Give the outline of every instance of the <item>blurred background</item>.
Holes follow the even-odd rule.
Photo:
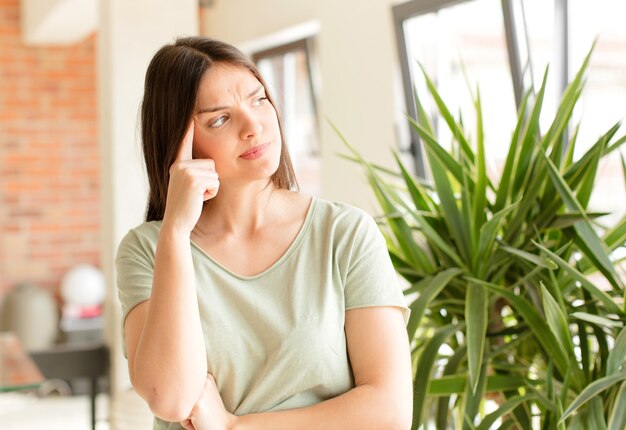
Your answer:
[[[579,130],[579,150],[584,150],[626,112],[626,29],[621,21],[626,14],[626,5],[620,0],[414,0],[406,2],[387,0],[176,0],[0,0],[0,330],[19,339],[18,349],[7,336],[0,347],[0,428],[150,429],[150,413],[130,387],[120,347],[120,320],[112,261],[120,238],[143,220],[147,188],[138,135],[138,114],[146,65],[159,47],[183,35],[204,35],[234,43],[253,58],[272,87],[285,123],[285,132],[303,192],[345,202],[376,212],[372,197],[357,167],[336,155],[345,152],[329,121],[368,159],[391,167],[391,150],[398,150],[417,175],[428,176],[418,139],[409,130],[406,114],[415,116],[413,89],[422,90],[418,61],[434,78],[446,101],[464,112],[472,108],[467,83],[481,87],[490,171],[496,176],[503,165],[521,93],[539,85],[546,67],[550,63],[545,117],[550,119],[565,85],[597,38],[586,89],[575,115],[583,119]],[[603,162],[591,206],[619,220],[626,208],[626,202],[615,198],[625,185],[618,151]],[[33,384],[7,380],[9,370],[30,357],[43,376]],[[24,354],[18,359],[9,354],[21,348]]]

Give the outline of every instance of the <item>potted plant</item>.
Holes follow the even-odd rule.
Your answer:
[[[600,161],[626,141],[626,136],[617,137],[619,123],[609,129],[579,159],[574,158],[578,128],[568,140],[564,136],[582,89],[591,51],[565,92],[549,129],[540,134],[539,121],[546,84],[547,70],[537,94],[527,94],[522,103],[502,174],[497,178],[487,176],[480,95],[473,95],[476,121],[475,136],[471,137],[459,119],[455,119],[424,71],[429,94],[454,137],[451,150],[446,150],[438,141],[417,95],[418,120],[410,122],[422,139],[431,174],[430,182],[413,176],[395,153],[398,171],[394,172],[364,160],[336,129],[352,154],[345,157],[361,164],[382,211],[380,222],[396,271],[410,284],[405,291],[412,311],[407,329],[412,345],[414,376],[414,411],[413,428],[466,429],[512,428],[527,429],[602,429],[623,430],[626,426],[626,340],[624,296],[625,290],[614,252],[626,242],[626,217],[610,228],[603,228],[596,220],[603,214],[590,212],[588,206]]]

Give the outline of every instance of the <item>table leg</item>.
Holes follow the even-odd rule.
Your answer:
[[[91,426],[92,430],[96,430],[96,396],[97,392],[98,376],[94,376],[90,378],[90,398],[91,420]]]

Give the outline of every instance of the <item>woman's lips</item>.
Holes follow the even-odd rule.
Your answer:
[[[258,145],[247,151],[241,155],[239,157],[248,160],[252,160],[257,159],[263,156],[269,146],[269,142],[264,144]]]

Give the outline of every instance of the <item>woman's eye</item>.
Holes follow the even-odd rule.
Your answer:
[[[220,116],[209,124],[209,127],[216,128],[222,125],[223,125],[226,120],[226,116]]]
[[[257,98],[255,101],[257,105],[260,105],[264,103],[268,98],[265,96],[264,96]]]

